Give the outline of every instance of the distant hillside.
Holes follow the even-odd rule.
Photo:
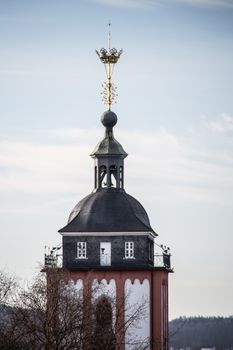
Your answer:
[[[233,316],[228,317],[189,317],[191,318],[181,317],[174,320],[169,323],[170,342],[170,346],[176,350],[190,348],[193,350],[199,350],[202,348],[211,348],[215,347],[218,350],[222,350],[229,349],[233,350]]]
[[[233,350],[233,316],[228,317],[180,317],[169,322],[170,346],[175,350],[200,350],[203,348],[214,348],[217,350]],[[0,350],[2,349],[1,344],[2,339],[1,328],[5,326],[8,323],[12,313],[12,308],[4,305],[0,303]]]

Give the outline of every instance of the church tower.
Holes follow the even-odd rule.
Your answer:
[[[69,272],[74,283],[81,283],[85,293],[95,284],[103,286],[102,295],[110,293],[115,296],[116,301],[115,320],[118,309],[123,310],[118,318],[118,324],[115,330],[115,350],[121,350],[146,349],[156,350],[168,348],[168,274],[173,271],[170,266],[170,254],[168,249],[157,244],[156,239],[157,235],[151,226],[147,213],[141,204],[133,197],[126,192],[124,184],[124,160],[128,155],[120,143],[115,139],[113,130],[117,122],[117,115],[110,109],[116,95],[115,88],[111,80],[113,66],[119,59],[122,52],[111,47],[109,32],[109,50],[102,49],[97,53],[101,61],[105,65],[107,74],[107,81],[104,86],[103,99],[107,106],[107,111],[102,114],[101,121],[104,127],[104,137],[90,155],[94,160],[94,190],[88,195],[79,201],[70,214],[67,225],[58,231],[62,236],[63,259],[62,269]],[[143,314],[132,324],[126,325],[135,306],[139,307],[143,304]],[[46,255],[48,268],[53,266],[53,253]]]

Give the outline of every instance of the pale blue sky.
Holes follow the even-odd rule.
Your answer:
[[[0,0],[0,178],[1,199],[0,204],[1,254],[0,266],[27,280],[34,274],[38,262],[43,260],[43,245],[58,243],[61,239],[56,231],[64,225],[73,206],[93,189],[92,160],[89,155],[104,133],[99,120],[105,108],[100,101],[101,84],[105,79],[104,70],[93,51],[107,45],[107,22],[112,19],[112,44],[124,52],[114,72],[114,80],[119,90],[118,103],[113,108],[120,120],[114,133],[129,154],[126,160],[126,190],[141,201],[150,216],[152,225],[159,234],[159,242],[171,246],[176,274],[171,276],[170,295],[170,318],[182,315],[228,315],[233,313],[232,239],[233,179],[233,63],[233,0],[227,0],[62,0],[7,0]]]

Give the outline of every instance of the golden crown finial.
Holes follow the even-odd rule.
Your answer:
[[[109,25],[108,40],[108,50],[107,50],[103,48],[99,51],[95,50],[98,56],[102,63],[104,63],[107,76],[107,82],[102,83],[103,90],[101,94],[102,94],[102,100],[104,104],[108,106],[108,110],[112,109],[111,108],[112,103],[116,103],[117,92],[116,94],[117,87],[113,84],[111,80],[113,72],[114,66],[117,62],[122,54],[123,50],[118,51],[114,48],[111,48],[111,23],[109,20],[108,27]]]

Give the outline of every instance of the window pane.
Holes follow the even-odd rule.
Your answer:
[[[86,242],[78,242],[77,245],[77,257],[80,258],[86,258]]]
[[[125,242],[125,256],[126,258],[130,258],[134,257],[134,242]]]

